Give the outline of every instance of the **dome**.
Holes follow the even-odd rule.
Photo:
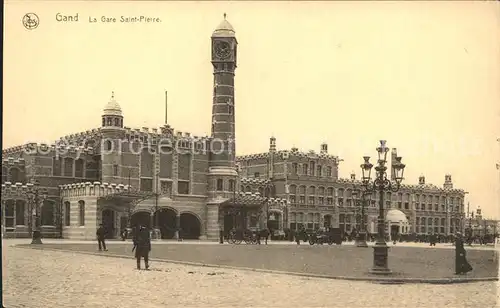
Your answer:
[[[113,115],[122,116],[122,111],[120,106],[116,101],[114,97],[114,92],[112,92],[112,95],[110,100],[103,109],[104,115]]]
[[[217,26],[212,35],[212,37],[235,37],[235,33],[234,29],[230,23],[226,20],[226,15],[224,12],[224,20]]]
[[[386,221],[394,222],[398,222],[407,223],[408,221],[405,214],[401,211],[396,209],[390,209],[387,213],[386,217]]]

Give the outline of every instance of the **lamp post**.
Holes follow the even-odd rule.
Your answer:
[[[366,223],[365,216],[366,196],[369,195],[369,194],[354,187],[352,194],[354,202],[356,207],[360,205],[361,203],[361,213],[360,230],[359,230],[357,238],[355,239],[355,243],[356,247],[368,247],[368,245],[366,241]],[[358,198],[358,190],[361,197],[361,199]],[[355,219],[357,218],[356,216]]]
[[[369,162],[370,158],[369,156],[363,156],[364,162],[361,166],[362,172],[362,183],[366,192],[372,193],[378,191],[379,193],[379,205],[378,228],[377,240],[374,246],[374,255],[373,266],[369,273],[390,275],[391,271],[388,266],[388,247],[385,238],[385,225],[384,202],[384,192],[387,191],[397,192],[399,190],[403,177],[405,165],[401,163],[401,157],[396,157],[396,162],[392,162],[395,174],[395,181],[392,181],[387,178],[387,154],[389,150],[385,140],[381,140],[379,148],[377,146],[378,157],[377,166],[375,166],[376,175],[372,183],[371,178],[371,171],[374,165]]]
[[[40,226],[40,208],[44,201],[47,199],[48,193],[46,189],[40,189],[39,184],[36,180],[32,180],[31,183],[27,183],[27,189],[26,194],[30,207],[30,215],[34,214],[35,218],[31,226],[32,232],[32,240],[31,244],[42,244]]]

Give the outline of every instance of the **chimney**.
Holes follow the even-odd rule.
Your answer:
[[[449,174],[445,175],[445,181],[443,187],[445,189],[453,189],[453,185],[452,181],[451,176],[452,175]]]
[[[391,173],[391,181],[395,181],[396,180],[396,176],[395,169],[393,167],[397,160],[396,161],[397,155],[397,150],[396,148],[392,148],[391,155],[391,165],[390,169]]]
[[[275,137],[271,137],[270,139],[269,152],[275,152],[276,150],[276,139]]]
[[[419,185],[425,185],[425,176],[423,175],[422,174],[419,178]]]
[[[326,143],[322,143],[321,146],[320,154],[328,154],[328,145]]]

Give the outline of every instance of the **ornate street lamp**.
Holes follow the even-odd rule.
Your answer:
[[[48,193],[46,189],[40,189],[38,181],[33,180],[27,184],[27,189],[26,194],[30,210],[30,215],[35,216],[34,225],[33,223],[31,227],[32,231],[32,240],[31,244],[42,244],[40,226],[40,209],[43,204],[43,202],[47,199]]]
[[[388,247],[385,238],[385,225],[384,202],[384,192],[387,191],[397,192],[399,190],[403,177],[405,165],[401,161],[401,157],[396,157],[396,162],[391,162],[395,173],[395,181],[392,181],[387,178],[387,169],[386,165],[387,161],[387,153],[389,149],[386,145],[386,140],[380,140],[380,146],[376,149],[378,153],[378,161],[375,167],[376,174],[372,183],[371,178],[371,171],[374,165],[369,162],[370,158],[369,156],[363,156],[364,162],[361,166],[362,172],[362,183],[367,193],[379,192],[379,205],[378,228],[378,233],[376,242],[374,246],[374,259],[373,268],[369,271],[374,274],[389,274],[392,272],[388,267]]]
[[[352,195],[353,198],[356,206],[360,206],[358,205],[361,204],[361,215],[360,230],[359,230],[357,238],[355,240],[355,245],[358,247],[368,247],[368,245],[366,241],[366,225],[365,214],[366,196],[371,194],[364,191],[358,190],[359,189],[354,189]],[[358,191],[361,196],[359,200],[358,195]],[[355,219],[357,218],[356,216]]]

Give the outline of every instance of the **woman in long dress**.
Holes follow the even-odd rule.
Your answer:
[[[459,275],[461,274],[465,274],[469,272],[473,269],[471,265],[468,262],[466,258],[466,249],[465,251],[462,235],[460,232],[457,232],[455,246],[456,257],[455,258],[455,274]]]

